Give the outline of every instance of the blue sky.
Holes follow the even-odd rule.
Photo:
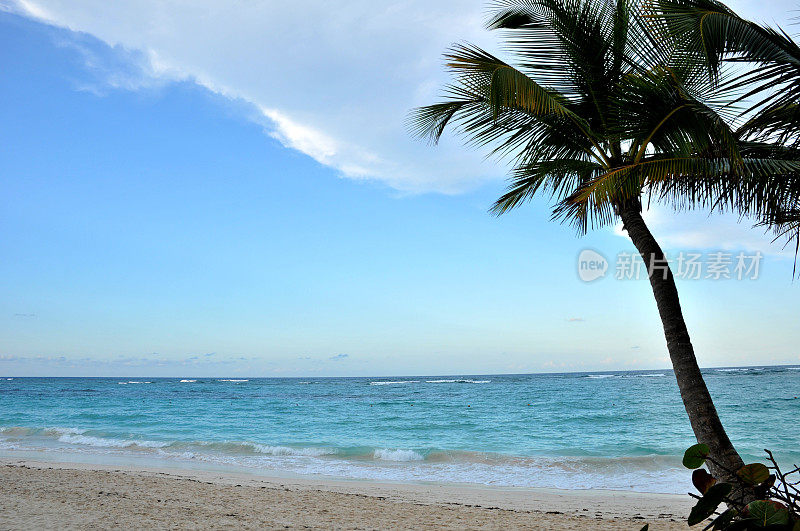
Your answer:
[[[442,2],[433,7],[417,1],[390,3],[376,11],[360,1],[304,25],[290,24],[315,4],[292,6],[252,3],[235,10],[201,2],[182,7],[169,2],[25,2],[0,2],[0,176],[0,375],[25,375],[280,375],[446,374],[668,368],[660,324],[647,282],[606,279],[587,284],[578,279],[575,260],[582,249],[593,248],[610,258],[634,248],[610,227],[577,239],[570,228],[550,223],[547,204],[541,201],[498,219],[485,212],[503,188],[504,166],[463,148],[454,137],[435,149],[409,138],[402,123],[408,108],[433,100],[444,78],[439,55],[450,42],[468,40],[495,50],[494,36],[481,31],[482,5]],[[760,278],[754,281],[681,281],[679,287],[700,362],[705,366],[799,363],[798,288],[791,275],[792,259],[766,236],[733,219],[671,213],[659,208],[648,214],[654,231],[671,250],[740,250],[765,253]],[[754,2],[734,4],[754,18],[782,21],[791,3],[770,3],[770,11],[754,11]],[[441,27],[443,13],[459,22]]]

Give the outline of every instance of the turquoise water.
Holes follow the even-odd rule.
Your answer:
[[[31,451],[80,453],[86,456],[149,457],[168,464],[199,463],[245,467],[257,473],[283,472],[385,480],[455,482],[505,486],[624,489],[657,492],[686,492],[690,475],[678,463],[684,449],[694,442],[674,379],[670,371],[386,378],[253,379],[197,378],[0,378],[0,453],[9,456]],[[763,447],[772,449],[783,463],[800,463],[800,367],[761,367],[745,369],[708,369],[703,372],[733,442],[746,459],[761,459]]]

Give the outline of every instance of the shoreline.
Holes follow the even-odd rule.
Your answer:
[[[370,528],[393,527],[413,528],[440,527],[528,527],[544,529],[639,529],[647,522],[652,530],[685,528],[685,517],[692,505],[689,496],[621,491],[516,488],[430,483],[401,483],[319,477],[287,477],[259,475],[233,470],[210,470],[69,462],[64,460],[0,456],[0,496],[9,501],[0,510],[0,525],[5,528],[56,527],[82,527],[91,520],[93,526],[137,526],[195,528],[228,526],[259,527]]]

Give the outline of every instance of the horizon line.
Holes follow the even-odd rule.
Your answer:
[[[18,376],[0,375],[0,379],[15,378],[50,378],[54,379],[85,378],[108,379],[135,378],[166,379],[219,379],[223,378],[250,379],[346,379],[391,378],[453,377],[490,376],[522,376],[545,375],[587,374],[649,372],[673,371],[672,367],[659,369],[620,369],[581,371],[541,372],[507,373],[462,373],[440,374],[397,374],[354,376],[321,376],[317,375],[281,376],[218,375],[214,376],[195,376],[191,375],[169,376],[126,375],[92,376]],[[701,370],[735,369],[800,368],[800,364],[788,364],[770,365],[761,364],[755,365],[700,367]]]

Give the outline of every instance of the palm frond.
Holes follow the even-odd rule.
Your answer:
[[[488,28],[501,31],[514,65],[468,43],[454,46],[446,53],[447,65],[455,80],[446,87],[444,101],[415,110],[408,124],[414,133],[435,143],[448,128],[466,137],[467,144],[513,162],[509,187],[490,209],[497,216],[522,205],[540,193],[553,201],[553,219],[574,225],[580,232],[612,222],[625,205],[637,204],[645,194],[679,208],[704,206],[735,211],[777,224],[778,215],[794,212],[786,205],[800,205],[800,156],[785,140],[792,137],[779,127],[797,114],[796,101],[783,95],[763,103],[762,114],[741,126],[735,102],[747,93],[762,90],[777,77],[787,85],[793,66],[777,65],[777,58],[795,53],[782,34],[754,26],[714,0],[496,0],[491,4]],[[761,53],[762,71],[733,76],[723,63],[743,59],[748,49],[740,41],[748,40],[752,52]],[[781,221],[780,227],[794,227],[791,221]]]

